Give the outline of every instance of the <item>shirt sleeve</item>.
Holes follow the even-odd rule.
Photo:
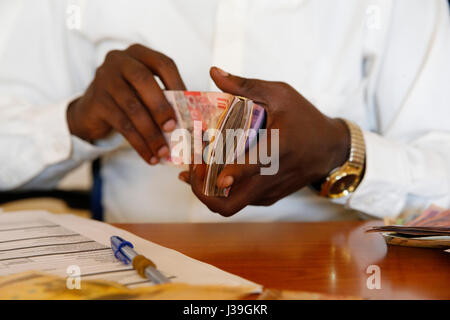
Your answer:
[[[0,38],[0,190],[7,190],[37,188],[53,188],[65,174],[86,160],[93,159],[117,146],[117,142],[105,143],[101,146],[92,145],[70,134],[66,119],[66,110],[69,103],[84,90],[95,69],[91,58],[93,50],[85,40],[70,33],[69,29],[65,28],[66,10],[66,1],[46,1],[26,2],[18,0],[14,5],[1,7],[11,13],[9,20],[3,23]]]
[[[395,217],[405,211],[419,212],[432,203],[445,207],[450,207],[450,34],[449,11],[447,1],[407,1],[401,0],[395,2],[386,48],[382,61],[373,98],[375,102],[378,123],[376,132],[364,131],[366,146],[366,169],[364,177],[357,189],[347,200],[347,206],[375,217]]]

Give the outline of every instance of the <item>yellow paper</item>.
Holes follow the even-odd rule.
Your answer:
[[[191,300],[206,300],[204,299],[217,300],[241,299],[248,295],[249,287],[228,286],[198,285],[192,285],[180,283],[173,283],[142,287],[131,289],[114,282],[101,280],[88,280],[82,281],[79,289],[68,289],[66,278],[39,272],[30,271],[28,272],[2,277],[0,279],[0,300],[30,300],[37,299],[52,300],[115,299],[137,299],[170,300],[186,299]]]

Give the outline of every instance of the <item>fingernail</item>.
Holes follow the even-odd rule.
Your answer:
[[[169,132],[174,130],[176,126],[176,124],[175,120],[171,119],[169,120],[163,124],[163,127],[162,127],[164,131]]]
[[[158,158],[157,157],[153,157],[150,159],[150,163],[153,164],[157,164],[158,162]]]
[[[229,73],[217,67],[215,67],[217,71],[221,76],[225,77],[229,76]]]
[[[165,146],[161,147],[158,151],[158,156],[162,158],[168,156],[169,154],[169,150],[167,146]]]
[[[227,176],[223,178],[220,182],[220,186],[221,188],[225,188],[229,187],[233,184],[234,180],[235,179],[231,176]]]

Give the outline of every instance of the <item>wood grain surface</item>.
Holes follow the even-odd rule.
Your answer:
[[[342,222],[296,223],[240,223],[166,224],[114,224],[146,239],[181,252],[189,256],[263,285],[268,288],[298,290],[375,299],[450,299],[450,253],[437,249],[412,248],[396,246],[387,246],[380,234],[370,234],[363,232],[370,226],[382,223],[378,221],[348,221]],[[379,266],[381,275],[381,289],[369,289],[367,285],[368,274],[367,270],[370,265]]]

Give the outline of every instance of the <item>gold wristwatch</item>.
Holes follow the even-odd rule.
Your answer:
[[[359,184],[364,172],[365,164],[365,144],[363,134],[360,128],[355,124],[345,119],[342,119],[349,129],[351,142],[350,146],[349,157],[347,161],[343,165],[332,170],[326,178],[320,182],[320,186],[314,187],[319,190],[319,195],[330,198],[338,198],[346,196],[354,191]]]

